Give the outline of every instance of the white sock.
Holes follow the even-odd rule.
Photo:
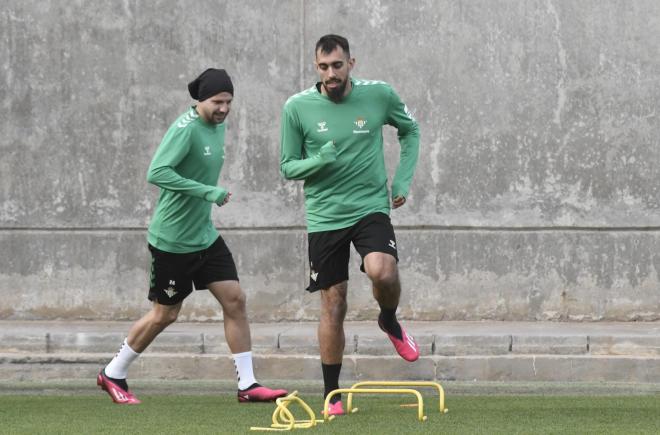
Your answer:
[[[127,342],[127,339],[125,339],[120,349],[109,364],[104,368],[106,376],[117,379],[126,379],[129,365],[141,354],[131,349]]]
[[[252,354],[253,352],[250,351],[232,355],[234,362],[237,374],[238,384],[238,388],[242,390],[247,388],[256,382],[253,371]]]

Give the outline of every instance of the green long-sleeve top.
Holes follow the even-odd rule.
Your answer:
[[[305,206],[308,232],[326,231],[350,227],[366,215],[376,212],[390,213],[390,206],[383,146],[382,127],[387,124],[397,128],[400,147],[400,157],[391,188],[391,197],[407,196],[418,158],[419,142],[419,130],[417,122],[391,86],[381,81],[351,79],[352,91],[337,104],[319,92],[319,84],[289,98],[283,108],[281,123],[280,171],[286,179],[304,180]],[[335,141],[336,159],[332,153],[321,152],[321,147],[329,141]]]
[[[228,192],[217,186],[220,171],[224,162],[224,148],[225,124],[215,124],[204,121],[198,114],[195,107],[191,107],[172,124],[163,138],[153,158],[148,171],[147,181],[159,187],[160,193],[156,209],[148,229],[148,242],[153,246],[164,251],[174,253],[186,253],[205,249],[216,240],[218,233],[211,220],[211,208],[214,203],[221,204]]]

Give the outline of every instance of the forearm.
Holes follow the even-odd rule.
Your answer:
[[[148,182],[164,189],[199,198],[212,203],[220,203],[225,198],[227,191],[217,186],[209,186],[180,176],[172,167],[162,167],[150,168],[147,178]]]
[[[392,197],[400,196],[407,197],[417,164],[419,151],[419,135],[416,129],[408,134],[399,138],[401,146],[400,160],[392,184]]]
[[[319,171],[325,164],[325,163],[320,156],[316,156],[305,159],[297,160],[293,159],[281,162],[280,171],[285,179],[296,180],[305,179]]]
[[[337,152],[333,141],[329,141],[322,146],[319,154],[305,159],[300,158],[300,151],[294,146],[295,152],[288,152],[287,148],[283,146],[283,151],[281,157],[280,169],[283,176],[287,179],[292,179],[297,180],[304,179],[314,174],[326,165],[335,161],[337,156]]]

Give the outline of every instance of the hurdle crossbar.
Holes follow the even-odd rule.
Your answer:
[[[418,418],[419,421],[424,421],[428,418],[424,415],[423,406],[423,399],[421,395],[417,390],[401,388],[384,389],[362,388],[345,388],[343,389],[336,389],[330,392],[326,397],[323,410],[324,420],[328,421],[328,413],[330,400],[334,395],[343,393],[352,394],[409,394],[413,395],[417,398]]]
[[[353,399],[353,395],[350,393],[350,389],[354,389],[368,387],[382,386],[389,387],[429,387],[437,389],[439,396],[439,410],[440,414],[448,413],[448,409],[445,406],[445,397],[444,390],[439,383],[430,381],[363,381],[353,384],[349,390],[347,401],[347,405],[346,412],[349,413],[353,412],[352,403]]]

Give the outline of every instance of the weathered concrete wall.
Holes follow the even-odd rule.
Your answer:
[[[227,161],[219,182],[234,193],[231,204],[215,211],[214,218],[232,247],[254,320],[315,319],[318,299],[303,292],[307,271],[301,184],[281,180],[278,170],[280,109],[288,96],[314,83],[313,46],[320,35],[333,31],[349,37],[357,63],[354,76],[391,82],[419,120],[422,133],[421,158],[408,205],[392,214],[398,232],[404,293],[401,314],[416,319],[660,319],[660,117],[660,3],[653,0],[613,1],[333,1],[129,1],[117,2],[9,0],[0,13],[0,319],[77,318],[132,319],[146,310],[147,253],[144,237],[157,194],[145,181],[146,167],[168,124],[190,103],[185,84],[208,66],[227,67],[235,81],[236,99],[228,122]],[[355,259],[351,271],[350,318],[371,318],[377,308]],[[221,318],[209,295],[197,294],[187,303],[182,316],[190,321]],[[393,166],[399,153],[394,132],[388,131],[387,161]]]

